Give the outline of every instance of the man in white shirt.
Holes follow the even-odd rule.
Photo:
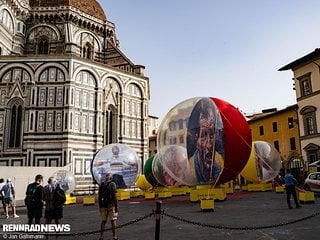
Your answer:
[[[14,219],[20,217],[16,214],[15,197],[15,192],[14,187],[10,178],[9,179],[8,177],[7,182],[1,189],[1,194],[3,195],[5,206],[5,212],[6,218],[9,218],[8,209],[9,205],[11,206]]]

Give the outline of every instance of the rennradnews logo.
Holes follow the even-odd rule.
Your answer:
[[[27,233],[34,233],[38,232],[45,233],[69,233],[71,230],[70,224],[30,224],[32,225],[24,224],[3,224],[2,229],[4,233],[22,232]]]

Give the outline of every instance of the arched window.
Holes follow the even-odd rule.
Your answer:
[[[38,45],[38,54],[49,54],[49,43],[48,39],[44,38],[43,38],[39,40]]]
[[[90,43],[86,43],[82,50],[82,57],[88,59],[92,60],[93,58],[93,48],[91,44]]]
[[[113,143],[117,143],[117,130],[118,114],[117,109],[113,106],[110,105],[106,111],[105,132],[104,137],[105,135],[105,145]]]
[[[303,118],[304,132],[304,136],[315,134],[317,133],[316,116],[315,111],[316,113],[316,108],[313,106],[307,106],[303,108],[302,108],[300,112]]]
[[[308,145],[303,148],[303,149],[306,153],[308,164],[310,164],[319,160],[319,154],[320,146],[317,145],[313,143],[309,143]]]
[[[11,148],[17,148],[21,147],[22,141],[21,142],[22,136],[22,128],[23,112],[22,101],[18,100],[12,100],[14,101],[9,104],[8,115],[9,119],[8,124],[8,131],[9,129],[8,136],[8,147]]]
[[[128,92],[131,96],[139,98],[143,97],[142,96],[142,92],[139,87],[135,84],[130,84],[128,87]]]
[[[13,24],[13,20],[12,16],[8,10],[4,9],[3,8],[0,12],[0,22],[2,22],[5,27],[12,33],[13,33],[14,26]]]

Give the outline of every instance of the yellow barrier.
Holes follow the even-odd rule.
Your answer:
[[[209,185],[198,185],[197,184],[196,189],[200,189],[198,190],[203,189],[209,189],[213,186]]]
[[[284,193],[284,186],[276,186],[275,188],[275,192],[278,193]]]
[[[117,191],[117,196],[118,200],[123,200],[130,199],[130,191],[120,189],[120,190]]]
[[[76,197],[72,196],[69,195],[71,194],[66,194],[66,200],[65,205],[74,204],[76,204]]]
[[[84,197],[83,200],[83,205],[95,205],[95,196],[87,196],[89,197]]]
[[[242,191],[248,191],[248,185],[242,185],[241,188]]]
[[[209,188],[205,189],[191,189],[190,192],[190,201],[192,202],[196,202],[202,199],[209,199],[220,200],[222,201],[226,199],[226,193],[224,188],[217,188],[211,189],[213,188]]]
[[[212,189],[214,190],[214,200],[218,200],[222,201],[226,200],[227,196],[226,197],[226,192],[224,188],[216,188]]]
[[[130,197],[136,198],[135,197],[145,196],[145,192],[141,190],[132,190],[134,191],[130,191]]]
[[[186,195],[188,191],[189,191],[187,186],[168,186],[168,190],[172,193],[172,196],[175,196]]]
[[[168,188],[166,187],[155,187],[152,191],[152,192],[159,193],[159,192],[168,191]]]
[[[200,202],[200,207],[202,211],[213,211],[214,209],[214,200],[212,199],[201,199]]]
[[[272,189],[272,184],[270,183],[251,183],[253,184],[248,184],[248,191],[271,191]]]
[[[155,193],[153,192],[145,192],[145,199],[155,199]]]
[[[314,203],[315,199],[314,197],[314,193],[309,191],[299,191],[299,197],[300,203]]]
[[[167,198],[172,197],[172,192],[168,191],[161,191],[163,192],[159,192],[157,193],[159,198]]]
[[[211,198],[213,199],[214,196],[213,189],[191,189],[190,192],[190,201],[192,202],[196,202],[202,199]]]
[[[232,182],[228,182],[224,184],[223,183],[223,187],[224,187],[227,194],[233,194],[234,193],[233,182],[231,181]]]

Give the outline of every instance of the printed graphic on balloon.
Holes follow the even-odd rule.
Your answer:
[[[162,185],[173,186],[187,185],[191,186],[196,184],[196,182],[188,161],[186,149],[180,146],[176,145],[170,145],[164,148],[163,154],[157,154],[153,163],[153,172],[156,178]]]
[[[279,153],[270,143],[263,141],[255,141],[251,144],[253,145],[250,157],[245,167],[240,174],[246,179],[250,181],[257,182],[265,182],[273,180],[279,173],[281,166],[281,157]]]
[[[55,178],[57,182],[64,191],[66,193],[72,193],[74,190],[76,186],[76,182],[75,177],[71,172],[64,170],[61,170],[57,171],[51,176]]]
[[[132,148],[125,144],[116,143],[114,144],[110,144],[105,146],[98,151],[94,157],[93,161],[91,163],[91,173],[96,182],[100,185],[103,180],[104,181],[106,173],[111,173],[113,176],[113,180],[116,184],[118,188],[124,188],[131,187],[135,183],[137,178],[141,171],[140,166],[140,161],[137,154]]]
[[[200,97],[189,99],[177,105],[169,111],[160,125],[157,139],[158,151],[158,157],[154,163],[153,173],[156,179],[166,185],[187,185],[192,186],[198,184],[205,184],[209,183],[213,184],[226,182],[234,178],[242,169],[245,165],[250,153],[251,147],[251,135],[249,127],[243,115],[233,106],[221,100],[213,98]],[[227,146],[229,142],[238,144],[238,146]],[[229,136],[225,136],[227,131]]]
[[[152,172],[154,177],[158,183],[159,186],[164,186],[168,185],[166,179],[165,180],[166,173],[164,169],[163,162],[160,157],[160,155],[158,152],[154,157],[152,164]]]

